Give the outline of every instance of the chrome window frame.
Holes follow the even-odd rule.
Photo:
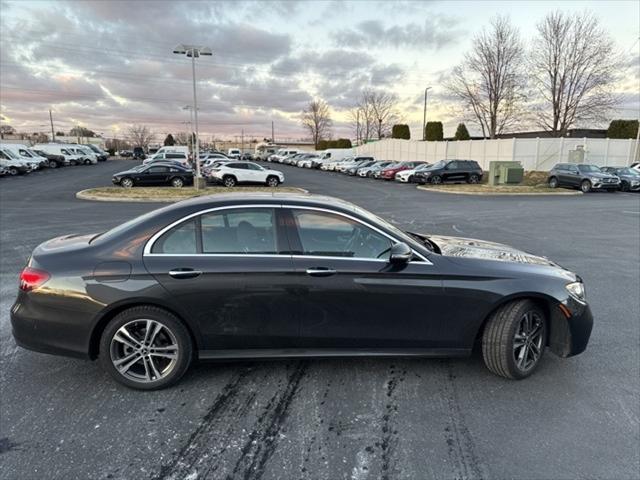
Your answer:
[[[165,233],[180,224],[198,216],[213,212],[236,209],[264,208],[281,209],[297,209],[317,211],[333,214],[346,218],[365,226],[388,238],[393,244],[404,243],[392,235],[365,221],[343,212],[321,207],[291,204],[247,204],[245,205],[228,205],[200,210],[185,216],[164,227],[154,234],[146,243],[143,250],[143,256],[174,257],[249,257],[278,258],[286,257],[297,258],[309,258],[356,261],[372,261],[388,263],[388,260],[359,257],[330,256],[290,254],[233,253],[203,253],[187,254],[165,253],[153,253],[152,249],[155,242]],[[411,247],[413,253],[420,259],[421,263],[428,265],[433,265],[425,256]]]

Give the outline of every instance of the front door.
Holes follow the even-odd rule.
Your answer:
[[[300,346],[315,349],[352,349],[443,348],[449,346],[446,330],[440,320],[445,318],[442,283],[435,266],[425,259],[416,256],[415,260],[403,266],[393,266],[388,262],[389,250],[395,241],[385,234],[360,222],[354,218],[331,212],[300,207],[287,210],[290,239],[294,260],[301,323]]]
[[[295,296],[291,293],[296,290],[291,256],[287,253],[289,249],[285,234],[277,224],[275,208],[263,207],[215,210],[190,219],[174,227],[158,238],[144,259],[146,267],[167,290],[173,302],[180,302],[199,326],[202,335],[205,350],[294,347],[300,332],[294,308]]]

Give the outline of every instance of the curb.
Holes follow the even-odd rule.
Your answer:
[[[83,200],[103,202],[122,202],[145,203],[173,203],[184,200],[187,200],[199,197],[177,197],[173,198],[167,197],[160,198],[142,197],[128,197],[124,196],[120,197],[106,197],[89,193],[87,193],[94,189],[87,189],[79,191],[75,195],[76,198]],[[296,187],[287,187],[290,188],[295,188],[299,193],[308,194],[308,191],[304,189]],[[221,195],[225,193],[213,193],[209,195],[204,195],[200,197]],[[285,192],[288,193],[297,193],[295,192]]]
[[[421,186],[415,187],[420,190],[438,193],[451,194],[485,196],[570,196],[583,195],[583,192],[579,191],[537,192],[526,192],[522,193],[512,192],[478,192],[458,191],[436,190],[429,187]]]

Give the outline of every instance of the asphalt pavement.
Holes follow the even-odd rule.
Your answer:
[[[35,245],[58,235],[102,231],[160,205],[77,201],[75,191],[110,184],[110,174],[135,163],[122,159],[97,165],[38,172],[24,177],[0,179],[0,479],[330,479],[639,479],[640,467],[640,194],[597,193],[581,196],[536,197],[451,195],[418,190],[413,186],[280,166],[287,184],[349,200],[413,231],[487,239],[550,257],[583,277],[596,322],[588,349],[579,356],[563,360],[548,352],[535,375],[525,381],[509,381],[492,375],[477,356],[467,359],[350,359],[232,362],[197,365],[174,388],[157,392],[137,392],[118,385],[93,362],[34,353],[17,347],[11,336],[9,310],[15,298],[19,273]]]

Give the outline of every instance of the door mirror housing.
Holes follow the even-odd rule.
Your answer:
[[[395,244],[391,247],[389,261],[393,264],[405,264],[409,262],[413,255],[413,250],[405,243],[401,242]]]

